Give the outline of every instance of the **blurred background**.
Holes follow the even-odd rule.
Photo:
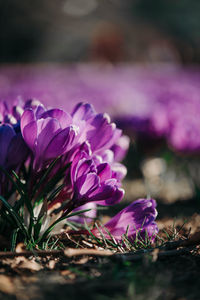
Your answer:
[[[200,4],[198,0],[125,0],[56,0],[52,1],[44,0],[37,0],[33,1],[27,0],[9,0],[5,1],[0,0],[0,38],[1,42],[0,53],[0,59],[1,63],[20,62],[79,62],[108,61],[112,63],[125,62],[143,63],[162,62],[188,64],[200,62]]]
[[[199,207],[200,173],[199,163],[200,143],[200,73],[199,69],[200,57],[200,2],[196,0],[50,0],[10,0],[4,1],[0,0],[0,99],[8,103],[36,98],[49,105],[70,109],[79,101],[87,101],[94,104],[97,111],[108,112],[116,123],[131,138],[131,146],[125,162],[128,169],[128,176],[125,182],[126,192],[126,200],[130,201],[139,197],[153,196],[169,206],[171,215],[173,210],[173,203],[185,200],[185,206],[181,208],[180,213],[190,215]],[[160,209],[162,216],[162,205]]]

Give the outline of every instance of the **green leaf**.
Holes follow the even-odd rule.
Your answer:
[[[35,201],[37,203],[42,198],[52,191],[58,183],[64,176],[65,172],[70,165],[71,164],[68,164],[60,170],[53,176],[51,180],[48,181],[44,187],[41,192],[37,197]]]
[[[12,234],[11,243],[11,251],[14,251],[16,246],[17,235],[19,230],[19,228],[15,229],[14,229]]]
[[[18,228],[20,228],[24,235],[25,236],[28,238],[30,238],[29,234],[28,233],[27,229],[20,216],[16,213],[12,207],[4,198],[5,197],[0,196],[0,199],[3,203],[9,213],[12,217],[16,224]]]
[[[23,195],[24,193],[24,189],[23,191],[24,185],[21,181],[19,177],[13,169],[12,172],[12,173],[16,179],[17,183],[18,186],[21,192],[22,193],[19,193]]]
[[[16,171],[12,171],[12,172],[16,179],[17,183],[21,190],[21,196],[22,194],[20,201],[21,199],[21,203],[20,203],[22,206],[24,202],[26,206],[30,215],[29,233],[31,235],[34,222],[33,219],[34,221],[33,205],[32,207],[31,199],[28,197],[26,189],[26,185],[22,183],[19,177],[15,172]]]
[[[30,199],[27,194],[26,189],[26,188],[25,184],[23,184],[18,176],[15,172],[16,171],[12,171],[12,172],[16,179],[19,187],[20,187],[21,191],[22,198],[23,198],[29,212],[32,217],[33,217],[33,209]]]
[[[91,231],[87,223],[85,221],[85,225],[84,223],[86,229],[92,237],[93,239],[97,241],[100,245],[102,245],[104,244],[100,241],[101,240],[97,238]]]
[[[34,239],[37,240],[39,236],[43,221],[43,220],[45,216],[44,215],[42,216],[39,218],[38,218],[37,222],[34,226]]]
[[[59,194],[60,191],[64,188],[65,184],[62,184],[58,186],[50,195],[47,200],[48,202],[52,202],[51,201],[55,199],[53,198],[55,198],[57,194]]]
[[[91,210],[92,209],[87,209],[83,210],[77,211],[66,216],[65,217],[65,218],[69,218],[77,215],[80,215]]]
[[[0,165],[0,169],[6,176],[13,184],[18,192],[19,192],[20,195],[23,195],[20,193],[22,193],[21,189],[18,185],[14,180],[10,174]]]
[[[34,187],[33,191],[31,199],[32,198],[36,195],[35,194],[40,187],[48,178],[48,176],[54,167],[55,165],[61,157],[62,156],[60,156],[56,158],[49,166],[39,181],[35,186],[35,189]]]

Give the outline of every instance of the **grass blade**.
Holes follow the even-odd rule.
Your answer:
[[[13,184],[18,192],[19,192],[20,195],[22,195],[22,193],[21,189],[9,173],[0,165],[0,169]]]
[[[20,228],[24,235],[28,238],[29,238],[29,235],[27,229],[20,216],[16,213],[12,207],[4,198],[5,197],[0,196],[0,199],[6,208],[9,213],[12,217],[16,224],[18,228]]]
[[[32,198],[36,195],[35,194],[39,188],[45,181],[49,174],[52,170],[55,165],[60,158],[61,157],[57,157],[49,166],[46,171],[41,178],[37,184],[36,184],[34,189],[33,190],[31,199]]]
[[[19,229],[18,227],[17,229],[13,230],[11,241],[11,251],[14,252],[15,250],[16,244],[17,236]]]

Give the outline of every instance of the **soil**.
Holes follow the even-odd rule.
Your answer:
[[[41,257],[30,256],[6,257],[0,258],[0,299],[5,300],[49,300],[57,298],[60,300],[69,299],[91,299],[104,300],[115,299],[119,300],[166,299],[176,299],[183,300],[187,299],[196,300],[200,299],[200,238],[193,244],[165,251],[160,255],[154,250],[153,255],[148,255],[143,252],[136,255],[131,253],[127,254],[119,254],[112,256],[104,256],[85,254],[69,257],[60,253],[56,255],[52,256],[48,254]],[[169,234],[174,231],[176,236],[172,241],[188,239],[194,233],[200,231],[200,216],[195,212],[198,212],[199,203],[193,199],[186,201],[181,201],[171,204],[166,204],[160,203],[158,206],[159,215],[158,224],[160,228],[160,236],[164,236],[166,230]],[[188,222],[183,226],[186,218]]]

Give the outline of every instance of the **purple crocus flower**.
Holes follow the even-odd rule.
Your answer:
[[[122,164],[113,162],[114,153],[110,150],[106,150],[103,156],[96,155],[92,155],[90,146],[87,142],[74,149],[73,149],[67,154],[68,158],[67,162],[71,161],[71,166],[67,170],[65,180],[65,186],[51,205],[55,205],[55,203],[62,203],[67,200],[70,201],[64,210],[73,210],[76,206],[79,210],[81,205],[91,202],[101,205],[111,205],[117,203],[122,199],[124,192],[121,188],[121,181],[126,174],[126,168]]]
[[[9,124],[0,125],[0,166],[4,168],[6,171],[10,172],[13,170],[18,171],[22,165],[23,162],[27,159],[28,155],[28,148],[25,143],[23,139],[19,130],[19,125],[13,126]],[[2,171],[0,171],[0,193],[4,195],[4,190],[5,186],[9,187],[9,182],[7,186],[7,183],[8,179]]]
[[[15,117],[12,113],[12,110],[9,109],[5,102],[0,102],[0,159],[0,166],[9,172],[12,170],[19,170],[22,164],[28,156],[28,148],[25,143],[23,139],[20,131],[20,127],[19,123]],[[1,184],[5,183],[6,178],[4,174],[0,171]]]
[[[25,110],[21,118],[21,129],[24,140],[32,151],[34,155],[34,169],[38,171],[46,164],[57,157],[64,154],[73,147],[73,142],[77,132],[77,128],[72,125],[72,120],[71,116],[62,110],[58,109],[53,109],[45,111],[44,107],[40,105],[36,109],[29,108]]]
[[[112,171],[111,166],[107,163],[102,163],[96,164],[94,160],[83,153],[81,155],[77,155],[74,159],[72,163],[71,170],[71,178],[72,188],[74,192],[73,199],[78,205],[87,203],[92,201],[97,202],[102,205],[112,205],[119,202],[122,198],[124,194],[124,190],[120,188],[120,184],[116,178],[112,177]]]
[[[15,169],[19,166],[20,166],[27,156],[28,152],[28,150],[19,130],[18,126],[13,127],[9,124],[4,124],[0,126],[0,154],[1,152],[0,159],[0,165],[6,169],[8,170]]]
[[[77,125],[80,129],[79,143],[82,143],[86,141],[90,144],[91,150],[93,154],[98,154],[107,149],[109,149],[117,142],[120,137],[122,133],[120,129],[116,128],[116,124],[111,122],[110,118],[108,114],[97,114],[92,106],[89,104],[78,103],[75,107],[72,113],[73,122]]]
[[[107,231],[109,231],[112,236],[118,241],[122,241],[122,235],[127,233],[128,239],[135,240],[136,237],[144,239],[146,234],[150,237],[152,242],[158,232],[158,228],[155,222],[156,216],[157,218],[156,201],[153,199],[139,199],[128,206],[122,210],[116,215],[107,222],[104,226],[100,228],[104,234],[106,238],[111,239]],[[101,233],[95,228],[91,230],[94,235],[101,238]],[[105,227],[107,230],[106,232]]]
[[[126,168],[119,163],[116,163],[114,159],[114,152],[108,148],[111,147],[116,143],[121,136],[121,130],[116,129],[116,125],[110,122],[109,117],[101,114],[96,114],[92,106],[88,104],[79,103],[75,108],[72,114],[73,122],[80,129],[75,139],[75,146],[62,158],[65,164],[71,161],[71,167],[67,170],[66,177],[66,186],[60,193],[54,203],[57,202],[62,202],[68,199],[72,199],[71,203],[67,206],[66,211],[73,209],[88,202],[97,202],[101,205],[111,205],[117,203],[122,199],[124,192],[121,188],[121,181],[126,174]],[[102,136],[101,130],[104,134]]]
[[[77,150],[76,154],[73,156],[73,160],[71,164],[70,168],[67,172],[66,177],[66,186],[61,192],[55,200],[57,202],[62,202],[67,199],[71,199],[64,208],[64,213],[66,214],[70,211],[87,203],[92,202],[97,203],[101,205],[112,205],[119,202],[122,198],[124,194],[124,190],[120,188],[121,184],[115,176],[113,176],[113,172],[110,165],[106,162],[100,163],[98,159],[94,156],[95,157],[90,156],[87,152]]]
[[[1,98],[9,104],[20,95],[21,99],[28,99],[31,97],[42,99],[44,103],[51,106],[55,103],[64,109],[70,109],[81,99],[87,99],[96,107],[99,112],[107,111],[122,129],[126,129],[131,136],[147,137],[154,140],[157,138],[165,138],[174,148],[184,152],[199,151],[200,145],[199,139],[194,140],[194,136],[187,135],[188,129],[194,127],[194,131],[198,131],[199,126],[198,122],[200,107],[200,92],[199,83],[200,73],[198,68],[180,68],[176,66],[163,66],[159,65],[152,67],[143,66],[139,67],[122,65],[111,68],[104,68],[103,73],[101,67],[93,65],[79,65],[69,66],[71,67],[61,66],[57,67],[53,66],[35,66],[1,67]],[[73,112],[73,116],[77,122],[84,124],[85,120],[96,117],[95,111],[92,112],[89,105],[80,107],[80,104]],[[91,137],[91,141],[92,149],[96,151],[102,146],[103,140],[101,137],[101,144],[98,143],[100,133],[96,134],[96,143],[92,130],[86,130]],[[180,131],[179,124],[183,118],[188,124],[186,126],[187,144],[184,137],[183,135],[183,144],[176,132]],[[81,128],[82,138],[82,143],[86,135]],[[111,135],[106,130],[105,138]],[[192,124],[194,119],[196,124]]]

